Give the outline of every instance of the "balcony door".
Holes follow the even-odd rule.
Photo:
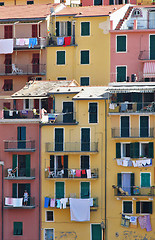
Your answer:
[[[121,137],[129,137],[129,116],[121,116]]]
[[[133,194],[134,178],[134,173],[117,173],[117,186],[122,188],[122,189],[128,193],[128,195],[132,195]],[[120,193],[118,192],[118,194],[122,194]]]
[[[22,177],[30,177],[30,155],[13,155],[13,162],[12,167],[14,170],[17,166],[18,168],[16,172],[15,171],[15,176]]]
[[[4,38],[7,39],[12,39],[13,37],[13,26],[11,25],[8,25],[4,26]]]
[[[81,151],[90,151],[90,128],[82,128],[81,131]]]
[[[63,102],[63,114],[64,112],[63,118],[63,122],[66,123],[72,123],[73,121],[73,102]]]
[[[155,35],[150,35],[150,60],[155,60]]]
[[[63,144],[64,146],[64,129],[62,128],[55,128],[55,151],[63,151],[63,146],[64,148]]]
[[[140,137],[148,137],[149,135],[149,117],[147,116],[140,116]]]
[[[23,198],[25,190],[27,190],[27,191],[29,195],[29,196],[28,200],[27,205],[30,206],[30,192],[31,194],[30,188],[30,184],[28,183],[21,184],[19,183],[13,183],[12,186],[12,197],[15,198]]]
[[[17,127],[17,133],[18,147],[20,149],[25,149],[26,147],[26,127]]]
[[[6,74],[11,73],[12,73],[12,55],[10,54],[6,54],[5,57],[5,63],[4,61],[5,65],[5,72]]]
[[[39,57],[39,53],[35,53],[34,55],[33,53],[32,60],[32,73],[39,73],[39,64],[40,62]]]

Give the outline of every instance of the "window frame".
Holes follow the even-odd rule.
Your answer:
[[[4,79],[4,83],[3,88],[4,91],[13,91],[13,79]],[[10,90],[9,88],[5,88],[7,84],[8,86],[10,84],[11,88],[10,86]],[[11,83],[7,83],[8,82],[9,82]]]
[[[140,202],[140,213],[136,213],[136,214],[145,215],[149,215],[153,214],[153,210],[152,213],[142,213],[141,210],[141,203],[146,202],[150,203],[151,202],[152,202],[152,208],[153,206],[153,201],[149,200],[151,201],[146,200],[140,200],[135,202]],[[136,210],[137,212],[137,209]]]
[[[84,77],[80,77],[80,86],[89,86],[90,84],[90,77],[88,76],[82,76]],[[89,84],[87,85],[81,85],[81,79],[83,78],[88,78]]]
[[[82,129],[89,129],[90,131],[90,143],[89,148],[90,150],[88,151],[83,151],[84,152],[91,152],[91,132],[91,128],[89,127],[81,127],[80,130],[80,151],[82,151],[82,134]]]
[[[55,181],[54,187],[55,185],[54,190],[54,195],[56,199],[56,183],[58,183],[63,182],[64,184],[64,199],[66,195],[66,188],[65,190],[66,186],[65,181]]]
[[[80,50],[80,65],[90,65],[90,50]],[[89,59],[88,63],[82,63],[81,59],[82,61],[82,52],[89,52]]]
[[[80,36],[83,37],[90,37],[91,34],[90,29],[90,21],[81,21],[80,24]],[[82,35],[82,23],[89,23],[89,35]]]
[[[44,228],[44,240],[45,238],[45,230],[51,229],[52,231],[53,229],[53,239],[50,240],[54,240],[55,238],[55,229],[53,228]]]
[[[89,183],[89,198],[91,198],[91,182],[89,181],[80,181],[80,199],[81,197],[81,191],[82,193],[81,188],[81,183],[87,183],[85,182]],[[83,197],[82,199],[84,199]]]
[[[99,116],[98,118],[99,112],[99,108],[98,104],[99,106],[98,102],[92,102],[88,102],[88,123],[91,124],[98,124],[99,122]],[[96,113],[97,117],[97,121],[95,122],[90,122],[90,110],[89,112],[90,104],[92,103],[96,103],[97,105],[97,112]]]
[[[66,65],[66,51],[64,50],[57,50],[56,53],[56,65],[58,66],[62,66]],[[60,64],[58,62],[58,52],[64,52],[65,53],[64,56],[64,63]]]
[[[141,185],[142,182],[141,181],[142,178],[141,177],[142,174],[147,174],[145,173],[150,174],[150,189],[151,187],[151,172],[141,172],[140,175],[140,187],[143,188]],[[149,187],[148,186],[148,188],[149,188]]]
[[[123,34],[125,35],[116,35],[116,53],[127,53],[127,39],[127,35]],[[118,37],[126,37],[126,41],[125,48],[126,50],[124,51],[118,51]]]
[[[68,79],[65,77],[57,77],[58,82],[59,81],[64,81]]]
[[[120,82],[122,81],[118,81],[117,76],[117,68],[121,67],[125,67],[126,69],[126,80],[122,82],[126,82],[127,78],[127,65],[117,65],[116,68],[116,82],[122,83]]]
[[[23,222],[13,222],[13,236],[23,236]],[[21,223],[21,227],[22,226],[21,228],[22,230],[22,234],[14,234],[15,228],[15,223]]]
[[[31,1],[27,1],[27,5],[33,5],[34,3],[34,1],[33,0]],[[30,4],[30,2],[31,2],[31,3]],[[32,4],[32,2],[33,2],[33,3]]]
[[[46,210],[45,213],[45,222],[54,222],[54,211],[52,210]],[[53,220],[47,220],[47,212],[53,212]]]
[[[148,137],[145,138],[149,138],[150,136],[150,116],[148,115],[139,115],[139,136],[140,138],[144,138],[146,137],[142,137],[141,134],[141,117],[146,116],[144,117],[148,117]]]
[[[62,152],[64,151],[64,147],[65,143],[64,145],[65,141],[65,128],[61,127],[55,127],[54,130],[54,149],[55,151],[55,145],[56,141],[55,143],[56,137],[56,133],[55,135],[56,131],[55,130],[58,129],[63,129],[63,151],[59,151]]]
[[[132,216],[133,212],[133,201],[129,200],[123,200],[122,203],[122,214],[126,214],[130,215],[131,214]],[[124,208],[124,204],[123,206],[124,202],[131,202],[132,204],[132,213],[124,213],[124,210],[123,212]]]

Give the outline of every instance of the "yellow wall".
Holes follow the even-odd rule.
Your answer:
[[[27,5],[27,0],[3,0],[5,6],[12,5]],[[33,0],[34,2],[34,4],[41,4],[54,3],[54,1],[52,0]]]
[[[102,219],[104,219],[104,171],[100,172],[104,167],[104,152],[103,148],[104,144],[104,118],[105,114],[104,109],[104,101],[98,101],[99,117],[100,120],[98,124],[88,124],[88,103],[97,101],[84,101],[75,101],[76,120],[80,123],[76,125],[55,125],[51,124],[42,126],[41,129],[42,141],[41,139],[42,149],[41,155],[42,163],[42,209],[42,240],[44,235],[44,228],[55,228],[55,237],[61,236],[61,232],[69,232],[74,233],[74,236],[77,236],[76,240],[83,240],[90,239],[90,233],[91,223],[99,223],[100,225]],[[45,142],[54,142],[54,128],[64,128],[64,142],[75,142],[80,143],[80,132],[81,127],[91,127],[91,142],[99,142],[99,153],[88,153],[76,152],[71,153],[69,152],[65,153],[61,152],[54,155],[68,155],[68,168],[80,168],[80,155],[90,155],[90,168],[99,168],[99,179],[91,179],[83,178],[79,179],[49,178],[45,178],[45,170],[49,165],[50,154],[54,154],[45,152]],[[65,196],[69,198],[71,193],[76,193],[76,197],[80,197],[80,182],[86,181],[90,181],[91,191],[91,197],[98,197],[98,206],[96,211],[90,211],[90,222],[70,222],[70,209],[53,209],[49,207],[48,209],[44,208],[44,197],[47,196],[54,198],[54,194],[55,184],[56,181],[65,181]],[[55,99],[57,112],[61,110],[62,101],[67,99],[70,101],[73,95],[55,95]],[[54,210],[54,222],[52,223],[45,222],[45,214],[46,210]],[[61,239],[72,239],[70,235],[70,237]]]
[[[72,17],[56,17],[56,21],[70,21],[75,20],[75,42],[78,46],[69,46],[65,47],[57,46],[51,46],[47,48],[47,79],[55,80],[59,77],[65,77],[69,80],[72,79],[76,79],[79,84],[80,82],[80,77],[90,77],[90,85],[106,85],[109,83],[110,75],[110,34],[106,30],[104,31],[100,27],[104,26],[104,30],[108,25],[108,17],[92,17],[78,18],[72,19]],[[86,65],[87,64],[81,65],[80,62],[80,50],[90,50],[90,64]],[[61,50],[66,51],[66,65],[56,65],[56,52]],[[82,36],[80,31],[81,27],[81,22],[90,20],[90,36]],[[53,17],[53,26],[55,26],[54,19]]]

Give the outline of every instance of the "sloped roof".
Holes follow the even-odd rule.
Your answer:
[[[125,5],[110,5],[106,6],[95,6],[77,7],[66,7],[61,10],[57,13],[56,12],[56,16],[66,16],[73,15],[75,17],[93,17],[104,16],[108,16],[113,13],[115,12],[124,6]],[[51,14],[54,15],[54,14],[55,13]]]
[[[102,99],[107,99],[108,97],[108,93],[107,91],[108,87],[106,86],[88,86],[90,87],[86,87],[82,88],[80,92],[73,97],[74,100],[90,100],[93,99],[91,100],[99,99],[97,100]]]

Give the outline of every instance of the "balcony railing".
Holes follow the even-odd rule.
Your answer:
[[[39,110],[33,111],[35,110],[0,110],[0,119],[39,119],[40,117],[40,112]]]
[[[48,152],[98,152],[98,143],[96,142],[86,143],[82,143],[82,144],[78,142],[74,142],[56,143],[47,142],[49,143],[45,143],[45,151]]]
[[[37,38],[14,38],[14,48],[15,48],[19,49],[18,48],[30,49],[33,48],[31,49],[35,48],[33,49],[38,48],[43,48],[47,46],[48,42],[48,38],[46,37],[39,37]]]
[[[14,172],[13,173],[11,168],[7,168],[6,170],[5,168],[5,179],[12,180],[20,180],[24,179],[22,180],[29,179],[35,179],[35,169],[18,168],[16,168],[18,169]]]
[[[111,130],[112,138],[153,138],[154,136],[154,128],[146,128],[142,127],[144,128],[139,129],[141,128],[112,128]]]
[[[50,168],[46,168],[45,171],[45,178],[51,178],[49,179],[58,178],[62,178],[75,179],[79,179],[84,178],[93,179],[98,178],[98,169],[94,168],[95,169],[74,169],[76,168],[72,169],[58,169],[51,171]]]
[[[144,167],[146,168],[152,166],[152,158],[146,157],[133,158],[129,157],[124,157],[120,158],[114,158],[114,160],[116,160],[118,166],[121,167],[119,166],[128,167],[139,167],[137,168]]]
[[[31,151],[31,152],[35,151],[35,140],[4,140],[4,151],[7,152],[22,151]]]
[[[132,102],[124,101],[126,102],[122,102],[110,103],[109,106],[109,113],[129,113],[127,114],[132,113],[154,113],[155,111],[155,102]]]
[[[68,112],[64,113],[60,112],[61,113],[55,112],[57,113],[52,113],[44,114],[42,117],[42,123],[47,123],[62,124],[77,124],[76,119],[76,112],[70,112],[66,113]]]
[[[75,45],[75,37],[73,34],[71,37],[71,41],[67,43],[69,44],[65,45],[65,41],[63,40],[66,38],[70,38],[66,36],[62,36],[56,37],[58,36],[52,36],[49,40],[49,46],[64,46],[71,45]],[[61,39],[61,41],[58,40]]]
[[[155,60],[155,51],[142,50],[144,51],[140,51],[138,59],[141,60]]]
[[[114,196],[125,196],[123,197],[132,196],[155,196],[155,186],[149,187],[140,187],[138,186],[124,187],[125,188],[116,186],[113,185],[114,191]]]
[[[121,29],[122,30],[134,30],[132,29],[137,30],[135,29],[139,30],[146,29],[144,30],[149,29],[155,29],[155,24],[154,19],[150,18],[147,20],[140,19],[138,20],[126,20],[123,25]]]
[[[6,75],[30,75],[28,74],[35,75],[45,75],[46,73],[46,64],[12,64],[8,65],[2,64],[0,66],[0,74],[1,76]]]
[[[35,208],[35,198],[33,197],[28,197],[28,200],[27,205],[24,205],[24,202],[22,196],[21,198],[5,197],[4,202],[4,208],[11,209],[17,208],[18,209],[25,208],[23,209],[28,209]]]

